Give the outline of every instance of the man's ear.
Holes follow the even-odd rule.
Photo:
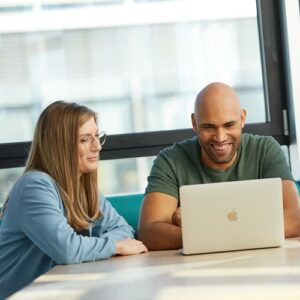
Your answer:
[[[247,110],[243,109],[241,111],[241,120],[242,128],[244,128],[246,119],[246,111]]]
[[[195,113],[192,113],[191,115],[191,119],[193,130],[196,134],[197,132],[197,125]]]

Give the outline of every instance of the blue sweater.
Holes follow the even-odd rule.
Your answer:
[[[28,171],[16,183],[10,193],[0,229],[0,299],[5,298],[31,282],[40,275],[46,272],[57,264],[71,264],[110,258],[116,251],[115,241],[134,237],[133,230],[102,195],[100,205],[103,216],[91,225],[89,236],[78,235],[67,222],[64,211],[63,203],[57,186],[53,179],[47,174],[39,171]]]

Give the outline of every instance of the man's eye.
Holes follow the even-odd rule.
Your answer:
[[[226,126],[224,127],[229,128],[234,127],[236,125],[233,123],[229,123],[231,124],[226,124]]]

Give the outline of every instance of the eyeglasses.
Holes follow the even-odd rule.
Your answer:
[[[85,147],[91,147],[95,141],[99,142],[100,146],[103,146],[106,140],[106,138],[107,136],[105,131],[100,131],[94,136],[90,135],[81,137],[80,139],[80,143],[84,144]]]
[[[98,134],[99,141],[101,146],[103,146],[105,144],[107,135],[105,131],[100,131]]]

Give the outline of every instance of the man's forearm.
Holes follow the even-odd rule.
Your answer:
[[[284,224],[285,230],[285,237],[295,237],[300,236],[300,216],[299,212],[297,213],[294,212],[293,214],[285,215],[285,220]]]
[[[285,237],[295,237],[300,235],[300,215],[299,200],[299,196],[298,191],[294,182],[290,180],[284,180],[282,181],[283,185],[283,193],[284,215],[284,221]]]
[[[141,240],[148,249],[149,250],[167,250],[178,249],[182,248],[182,233],[181,228],[172,224],[164,222],[155,222],[146,225],[141,228],[139,228],[138,233],[138,239]]]

